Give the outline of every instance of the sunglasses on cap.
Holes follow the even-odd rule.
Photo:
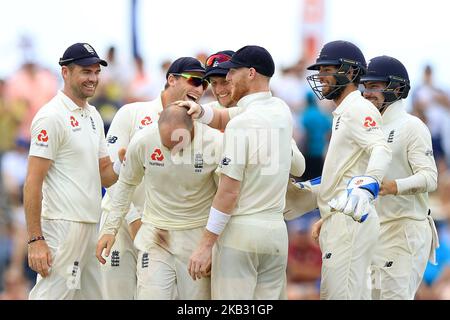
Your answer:
[[[209,84],[207,80],[202,77],[198,76],[196,76],[184,73],[172,73],[172,75],[176,76],[180,76],[186,79],[188,83],[189,84],[196,87],[202,86],[204,91],[205,90],[206,90]]]
[[[222,63],[230,60],[231,58],[231,56],[224,54],[215,54],[210,56],[209,56],[206,61],[206,67],[215,67],[220,63]]]

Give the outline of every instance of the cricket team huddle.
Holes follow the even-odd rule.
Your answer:
[[[265,48],[254,45],[245,46],[236,51],[224,50],[210,55],[204,64],[192,57],[180,57],[171,64],[166,74],[166,84],[157,99],[126,104],[117,111],[106,135],[101,115],[87,100],[94,96],[102,68],[108,65],[88,43],[77,43],[67,48],[59,62],[64,85],[54,98],[39,110],[31,124],[31,142],[24,193],[24,203],[28,234],[28,264],[38,275],[29,299],[127,299],[260,300],[287,299],[288,231],[285,223],[319,208],[321,218],[313,226],[311,235],[320,246],[322,256],[320,299],[413,299],[420,284],[428,261],[435,263],[435,250],[439,245],[436,229],[430,214],[428,194],[437,188],[437,172],[429,129],[420,119],[406,112],[404,101],[410,90],[408,71],[399,60],[382,54],[367,61],[360,49],[350,41],[336,40],[323,46],[306,79],[317,98],[331,100],[334,105],[332,131],[321,176],[304,182],[305,159],[293,139],[293,122],[289,105],[271,94],[270,81],[275,71],[274,59]],[[203,104],[198,102],[209,86],[216,100]]]

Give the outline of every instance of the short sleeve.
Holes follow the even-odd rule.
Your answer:
[[[224,133],[223,151],[223,155],[219,165],[221,174],[224,174],[238,181],[243,181],[244,173],[247,163],[248,155],[248,142],[246,130],[239,125],[241,121],[232,120],[229,123]]]
[[[31,140],[29,156],[35,156],[40,157],[52,160],[55,160],[59,146],[62,144],[64,136],[64,128],[58,125],[58,120],[56,117],[47,115],[36,118],[32,123],[31,128]]]

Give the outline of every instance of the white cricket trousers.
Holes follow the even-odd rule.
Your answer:
[[[176,299],[187,300],[209,300],[211,297],[211,290],[210,277],[204,278],[194,281],[188,273],[188,265],[190,257],[197,247],[204,232],[204,227],[186,230],[164,230],[153,227],[151,224],[144,222],[138,232],[134,242],[138,252],[137,275],[137,299],[142,300],[172,300]]]
[[[211,279],[212,299],[219,300],[274,300],[287,299],[286,280],[286,274],[288,250],[288,238],[287,229],[282,214],[273,214],[258,214],[246,216],[232,216],[223,232],[214,246],[213,253]]]
[[[428,219],[420,221],[405,218],[381,224],[380,237],[373,261],[372,268],[372,299],[381,300],[413,300],[422,279],[432,248],[432,229]]]
[[[116,235],[114,244],[110,252],[109,256],[105,258],[106,263],[100,266],[101,270],[100,274],[102,281],[101,280],[104,300],[131,300],[135,299],[136,293],[137,275],[136,277],[137,257],[138,253],[134,246],[133,241],[129,232],[127,221],[124,219]]]
[[[363,223],[355,222],[351,216],[338,212],[325,219],[321,228],[319,239],[322,256],[322,269],[321,278],[320,299],[327,300],[355,300],[370,299],[370,267],[374,253],[379,234],[379,219],[373,207],[368,217]]]
[[[42,219],[42,228],[43,234],[51,251],[53,262],[49,276],[44,278],[38,275],[36,284],[31,291],[29,295],[29,300],[55,300],[59,299],[70,300],[91,300],[102,299],[100,276],[100,264],[95,256],[98,234],[96,224],[78,222],[63,220],[52,220]]]

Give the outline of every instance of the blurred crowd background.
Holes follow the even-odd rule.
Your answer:
[[[11,72],[0,74],[0,299],[26,299],[30,289],[34,284],[36,274],[27,267],[27,238],[22,191],[26,170],[30,138],[29,126],[36,112],[55,95],[62,84],[61,78],[55,69],[48,69],[38,58],[39,54],[33,46],[33,39],[21,36],[19,46],[21,60],[18,68]],[[407,101],[407,110],[423,120],[428,126],[432,135],[434,154],[439,172],[439,188],[430,195],[432,215],[435,220],[440,239],[440,247],[437,252],[438,266],[428,265],[416,299],[450,299],[450,88],[445,84],[436,81],[435,72],[439,65],[426,64],[421,67],[421,74],[412,81],[412,89]],[[306,67],[312,58],[304,51],[289,65],[277,64],[277,72],[271,82],[272,94],[285,100],[291,108],[295,126],[294,138],[306,159],[306,171],[302,179],[309,179],[320,175],[331,131],[332,107],[329,102],[318,101],[305,80],[307,74]],[[98,53],[108,61],[109,66],[101,71],[101,81],[95,96],[90,102],[97,107],[105,123],[105,133],[118,109],[125,104],[136,101],[146,101],[155,98],[164,87],[166,71],[173,57],[159,61],[159,70],[150,72],[146,66],[149,62],[144,55],[134,54],[132,59],[125,61],[116,55],[120,47],[113,43],[101,52],[92,41]],[[288,288],[289,299],[318,299],[321,267],[321,253],[319,247],[310,237],[310,226],[320,217],[318,211],[288,222],[289,237]],[[201,49],[195,54],[202,62],[214,51]],[[209,102],[213,98],[209,88],[200,102]],[[224,47],[219,49],[238,49],[239,47]],[[59,57],[52,57],[56,62]]]

